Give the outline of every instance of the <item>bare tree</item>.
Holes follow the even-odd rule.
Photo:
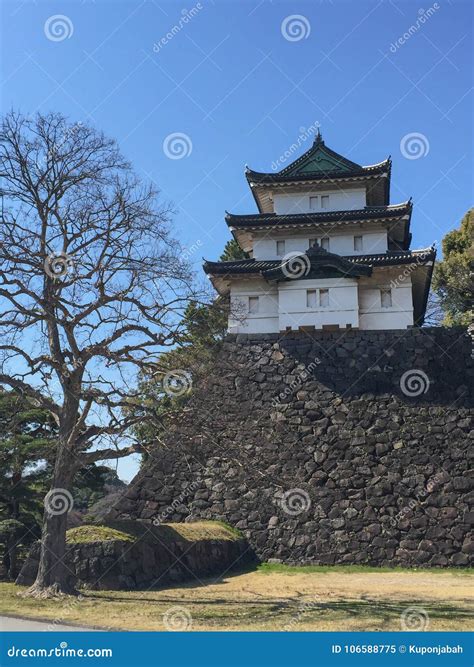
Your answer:
[[[445,313],[444,312],[440,301],[435,292],[430,291],[428,298],[424,321],[424,327],[436,327],[442,325]]]
[[[59,428],[52,490],[46,495],[39,572],[29,595],[46,596],[70,592],[64,564],[66,519],[72,481],[78,469],[94,461],[121,458],[138,450],[133,437],[133,425],[147,417],[145,407],[139,414],[129,408],[137,394],[133,387],[136,374],[156,365],[158,352],[175,343],[183,310],[190,297],[190,272],[180,258],[182,249],[169,235],[170,209],[157,203],[157,193],[138,179],[113,142],[85,124],[70,125],[63,116],[51,113],[30,118],[11,112],[3,118],[0,130],[0,172],[2,196],[2,216],[0,232],[0,382],[21,393],[50,412]]]

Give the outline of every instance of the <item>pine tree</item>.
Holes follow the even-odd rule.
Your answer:
[[[463,218],[460,227],[448,233],[444,238],[442,243],[443,255],[443,260],[436,265],[433,280],[433,287],[438,297],[445,316],[443,322],[446,326],[461,325],[469,325],[473,320],[474,288],[474,209],[470,209]]]

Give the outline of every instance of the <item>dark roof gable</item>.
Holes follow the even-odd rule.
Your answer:
[[[309,173],[326,173],[359,171],[362,167],[330,149],[326,146],[318,129],[318,133],[311,148],[298,159],[279,172],[280,175],[305,175]]]
[[[340,178],[354,176],[361,176],[382,173],[389,173],[391,164],[390,159],[375,165],[365,167],[349,160],[340,154],[327,147],[319,131],[310,149],[282,170],[274,173],[256,172],[247,167],[246,174],[248,182],[261,183],[273,183],[314,179]]]

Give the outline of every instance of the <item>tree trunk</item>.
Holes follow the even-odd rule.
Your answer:
[[[77,593],[70,581],[72,572],[64,562],[66,551],[66,539],[67,515],[72,507],[72,496],[69,491],[73,476],[73,464],[70,460],[66,449],[60,446],[55,465],[55,470],[51,488],[45,498],[39,567],[35,582],[25,594],[26,596],[44,598]]]
[[[2,558],[2,562],[4,571],[7,578],[9,577],[10,567],[10,557],[9,552],[7,548],[5,548],[4,553]]]

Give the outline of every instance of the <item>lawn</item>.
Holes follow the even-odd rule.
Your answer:
[[[404,629],[401,619],[403,613],[416,624],[421,623],[426,630],[467,631],[474,629],[472,609],[473,578],[468,570],[397,570],[357,567],[289,567],[274,565],[264,565],[253,571],[227,576],[220,580],[150,591],[131,592],[85,591],[80,599],[44,600],[25,599],[18,595],[20,588],[8,583],[0,584],[0,614],[47,619],[53,623],[75,623],[115,630],[165,630],[170,628],[200,630],[383,631]]]

